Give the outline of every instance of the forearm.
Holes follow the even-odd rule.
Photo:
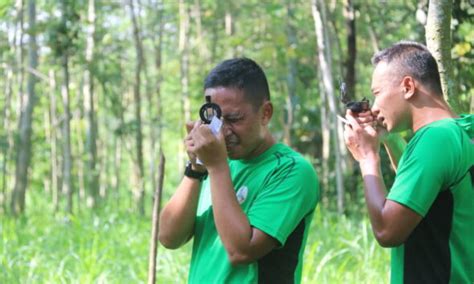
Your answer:
[[[184,177],[178,188],[167,205],[163,209],[160,217],[159,228],[159,240],[166,248],[176,248],[187,242],[193,234],[195,219],[199,196],[200,181],[186,177]]]
[[[226,249],[230,259],[236,257],[240,254],[247,254],[251,247],[252,233],[252,228],[245,213],[242,210],[236,198],[234,188],[231,180],[229,168],[227,163],[215,170],[209,169],[209,174],[211,186],[212,199],[214,218],[217,230]]]
[[[386,201],[386,188],[382,177],[380,163],[380,157],[377,153],[372,159],[368,159],[360,162],[361,172],[363,177],[365,190],[364,190],[366,202],[370,219],[374,233],[377,235],[384,231],[385,227],[384,212],[384,208]]]

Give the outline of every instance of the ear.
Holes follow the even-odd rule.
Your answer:
[[[409,76],[404,76],[401,83],[402,91],[404,94],[404,99],[408,100],[412,98],[415,94],[416,88],[416,83],[413,77]]]
[[[269,101],[265,101],[262,106],[262,125],[268,125],[272,117],[273,113],[273,106],[271,102]]]

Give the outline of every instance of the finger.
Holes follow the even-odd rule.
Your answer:
[[[187,121],[189,122],[186,122],[186,130],[188,134],[191,132],[194,127],[195,122],[191,121]]]
[[[368,117],[372,117],[372,112],[369,110],[362,112],[357,114],[357,117],[362,118]]]
[[[372,116],[365,116],[363,117],[357,117],[356,120],[357,120],[359,124],[370,123],[372,123],[374,120]]]
[[[190,134],[197,128],[201,125],[201,121],[197,120],[199,121],[190,121],[186,123],[186,129],[188,134]]]
[[[337,115],[337,118],[346,125],[349,124],[349,121],[341,116],[339,115]]]
[[[207,141],[209,139],[209,135],[213,136],[212,135],[211,131],[208,126],[209,125],[204,124],[200,124],[193,132],[193,136],[192,134],[194,140],[197,145],[201,145],[208,142],[204,142]]]
[[[352,130],[349,125],[345,125],[343,135],[345,143],[348,144],[349,140],[349,138],[351,135]]]
[[[357,131],[361,129],[361,126],[360,125],[354,117],[355,116],[353,116],[349,114],[350,115],[346,115],[346,118],[349,122],[349,124],[354,131]]]

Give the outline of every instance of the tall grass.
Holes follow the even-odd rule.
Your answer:
[[[1,216],[0,236],[0,283],[146,283],[150,227],[150,220],[127,211],[121,211],[111,207],[105,208],[95,213],[80,213],[74,216],[52,214],[42,199],[35,196],[36,205],[31,207],[25,216],[17,219],[6,216]],[[388,251],[381,248],[374,241],[368,222],[365,218],[347,218],[324,212],[318,211],[315,215],[304,256],[303,283],[388,283],[389,261]],[[182,248],[172,251],[159,247],[157,265],[157,283],[185,283],[187,278],[191,249],[191,243]]]
[[[389,283],[389,250],[381,248],[376,242],[373,236],[368,219],[354,217],[350,219],[336,214],[318,210],[313,221],[304,256],[303,279],[303,283]]]

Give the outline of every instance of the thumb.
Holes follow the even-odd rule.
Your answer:
[[[186,130],[188,134],[195,128],[199,126],[200,125],[200,121],[194,121],[196,122],[191,121],[187,121],[189,122],[186,122]]]

